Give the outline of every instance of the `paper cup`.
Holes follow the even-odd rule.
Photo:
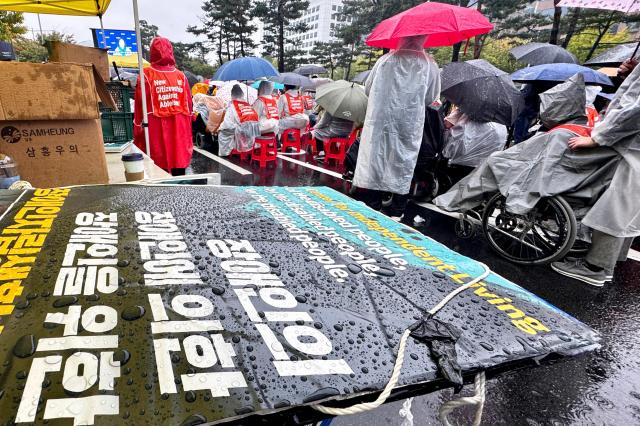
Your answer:
[[[122,155],[122,159],[126,172],[131,174],[138,173],[144,173],[144,169],[143,156],[141,153],[130,153]]]

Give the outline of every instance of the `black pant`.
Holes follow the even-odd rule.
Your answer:
[[[186,169],[184,168],[172,168],[171,171],[171,175],[174,176],[184,176],[186,173]]]
[[[400,195],[398,194],[393,194],[393,199],[391,205],[385,208],[385,213],[391,216],[401,216],[404,212],[410,197],[409,194]],[[363,200],[369,207],[375,210],[382,210],[382,202],[387,192],[375,190],[367,190]]]

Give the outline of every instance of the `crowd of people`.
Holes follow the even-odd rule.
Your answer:
[[[425,36],[404,37],[398,47],[377,60],[365,84],[368,101],[364,123],[356,123],[333,115],[313,103],[313,98],[288,84],[280,94],[269,81],[260,81],[256,99],[250,102],[247,87],[236,83],[231,89],[229,102],[219,102],[227,109],[218,118],[217,134],[219,155],[251,151],[257,138],[288,135],[290,129],[308,132],[317,143],[316,161],[323,161],[324,141],[333,138],[344,138],[361,126],[353,174],[353,185],[361,190],[362,198],[372,209],[383,209],[383,198],[393,194],[391,205],[384,207],[391,217],[400,217],[405,210],[412,184],[425,164],[421,159],[427,142],[443,139],[442,153],[452,164],[464,167],[467,175],[433,201],[444,210],[464,211],[480,205],[488,194],[503,193],[510,211],[519,215],[530,211],[541,198],[569,194],[584,198],[590,208],[581,222],[591,230],[591,248],[585,258],[569,258],[551,265],[557,272],[599,287],[611,279],[616,262],[625,258],[633,237],[640,235],[640,198],[636,194],[640,179],[640,68],[633,59],[621,64],[617,81],[619,87],[609,106],[595,100],[596,91],[586,86],[581,74],[577,74],[565,82],[523,87],[527,105],[514,124],[512,146],[506,149],[509,131],[504,124],[474,121],[461,110],[440,105],[440,72],[436,63],[424,50]],[[176,175],[183,174],[192,156],[192,101],[186,88],[178,102],[167,108],[160,107],[151,80],[187,81],[183,73],[176,69],[170,42],[158,36],[150,45],[151,67],[146,69],[149,132],[152,136],[151,155],[156,164]],[[144,146],[140,104],[141,90],[136,88],[135,139],[139,148]]]

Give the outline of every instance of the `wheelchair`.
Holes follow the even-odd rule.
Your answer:
[[[576,244],[578,231],[578,220],[572,207],[564,196],[555,196],[541,199],[531,211],[522,215],[507,212],[505,197],[498,193],[492,197],[480,207],[480,225],[484,236],[490,246],[497,254],[513,263],[525,265],[534,265],[547,264],[562,259],[571,251],[582,251],[586,248],[584,243]],[[456,227],[456,234],[463,237],[474,231],[478,224],[468,220],[468,214],[462,215]]]

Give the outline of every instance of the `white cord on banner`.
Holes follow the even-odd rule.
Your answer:
[[[408,329],[401,336],[398,347],[398,354],[389,381],[381,393],[375,401],[357,404],[344,408],[327,407],[322,405],[311,405],[313,409],[328,415],[338,416],[355,414],[369,411],[378,407],[386,401],[398,382],[401,370],[404,360],[406,344],[412,330]],[[466,290],[483,279],[487,278],[491,271],[484,263],[479,264],[484,268],[484,272],[469,282],[457,288],[451,292],[434,307],[428,311],[429,315],[433,316],[458,294]],[[484,392],[481,399],[484,403]],[[480,411],[483,406],[479,406]],[[479,414],[476,413],[476,419]],[[484,390],[484,383],[482,388]],[[481,411],[479,416],[481,417]]]
[[[452,426],[448,420],[447,415],[457,408],[467,405],[476,405],[476,411],[472,425],[475,426],[479,426],[481,422],[486,392],[486,380],[484,370],[476,375],[474,384],[475,390],[475,395],[468,397],[461,397],[455,400],[448,401],[441,406],[439,410],[438,417],[444,426]]]
[[[413,401],[413,397],[404,400],[402,407],[399,411],[399,415],[403,420],[400,426],[414,426],[413,417],[411,410],[412,403]]]

